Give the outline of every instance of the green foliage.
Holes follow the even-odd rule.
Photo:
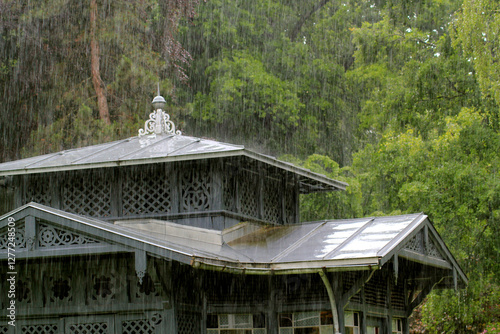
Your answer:
[[[447,290],[437,291],[430,295],[422,310],[422,319],[426,326],[426,332],[435,333],[496,333],[500,332],[500,296],[500,290],[498,285],[491,283],[491,279],[485,278],[480,278],[472,280],[466,289],[458,291]]]
[[[461,11],[457,13],[457,20],[454,26],[453,34],[455,45],[461,45],[469,59],[473,64],[483,94],[485,98],[493,98],[496,102],[497,106],[500,105],[500,64],[498,60],[500,49],[500,14],[498,11],[498,1],[490,0],[483,0],[473,1],[467,0],[463,3]],[[500,126],[500,115],[498,107],[489,111],[488,118],[492,126],[499,130]]]
[[[292,156],[282,156],[281,159],[288,161],[308,169],[312,171],[340,181],[348,183],[347,191],[320,193],[315,193],[301,196],[300,206],[301,216],[301,221],[311,221],[332,218],[330,219],[350,218],[359,217],[362,213],[361,201],[362,197],[361,188],[358,180],[352,175],[350,167],[346,167],[340,168],[338,164],[329,157],[317,154],[313,154],[302,161]]]

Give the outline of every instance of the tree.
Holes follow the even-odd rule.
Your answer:
[[[192,17],[198,0],[138,1],[125,1],[103,2],[96,0],[81,1],[69,0],[58,1],[52,0],[36,3],[25,1],[1,0],[2,14],[0,27],[3,37],[0,43],[1,64],[0,83],[5,100],[0,109],[2,116],[0,127],[6,139],[0,153],[3,160],[17,158],[21,147],[28,146],[23,152],[40,153],[33,151],[33,147],[41,147],[33,139],[49,133],[47,129],[57,122],[63,120],[67,129],[80,129],[71,124],[80,114],[80,110],[90,107],[92,119],[101,119],[108,127],[112,121],[120,123],[106,139],[130,135],[138,127],[131,125],[148,114],[150,97],[156,93],[156,84],[161,80],[164,95],[174,95],[174,82],[185,81],[185,67],[190,58],[176,38],[178,22],[185,17]],[[65,139],[43,136],[46,141],[52,143],[43,147],[50,150],[72,147],[69,138],[79,138],[79,133],[68,133]],[[41,132],[32,134],[32,130]],[[12,127],[13,122],[19,127]]]
[[[491,108],[487,116],[491,125],[500,130],[500,115],[498,107],[500,104],[500,64],[499,59],[500,55],[500,14],[498,10],[498,1],[484,0],[473,1],[467,0],[463,4],[461,10],[457,14],[457,19],[454,25],[453,35],[455,44],[463,47],[465,53],[473,65],[484,97],[496,100],[496,108]]]

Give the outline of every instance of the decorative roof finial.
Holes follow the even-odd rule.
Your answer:
[[[155,110],[154,112],[150,113],[149,118],[145,123],[144,129],[139,129],[139,137],[141,136],[153,134],[160,134],[164,133],[174,135],[180,135],[182,131],[176,130],[175,125],[171,120],[170,122],[170,116],[162,109],[165,107],[166,103],[165,99],[160,95],[160,88],[158,82],[158,95],[153,99],[152,103]]]

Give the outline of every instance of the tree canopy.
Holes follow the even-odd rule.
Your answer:
[[[50,0],[40,2],[0,0],[0,87],[2,92],[0,157],[3,161],[135,135],[146,115],[158,81],[173,120],[185,133],[243,144],[350,184],[346,192],[303,196],[301,207],[303,220],[426,212],[471,280],[466,291],[434,293],[417,314],[411,330],[415,333],[468,332],[494,332],[500,321],[500,239],[500,66],[499,51],[500,19],[497,0],[410,0],[347,0],[343,1],[313,0],[168,0],[164,1]]]

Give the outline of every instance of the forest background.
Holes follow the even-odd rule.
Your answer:
[[[157,93],[157,81],[169,103],[168,111],[183,133],[237,143],[265,152],[350,184],[346,192],[305,196],[302,200],[302,220],[426,212],[470,279],[470,283],[464,291],[435,291],[415,313],[411,333],[500,333],[500,313],[500,8],[498,0],[355,0],[336,1],[322,0],[126,0],[0,0],[0,132],[0,162],[135,136],[150,112],[150,101]],[[2,188],[0,202],[9,204],[9,189]]]

